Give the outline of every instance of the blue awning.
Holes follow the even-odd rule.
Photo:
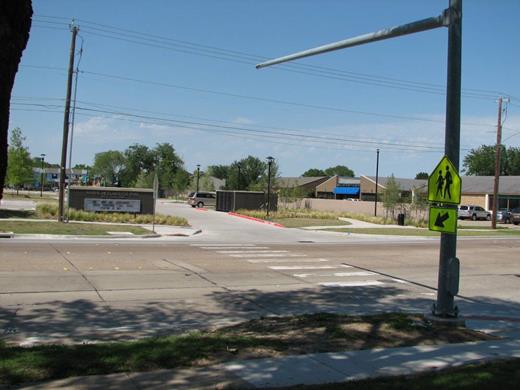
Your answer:
[[[359,195],[360,189],[359,187],[335,187],[334,192],[337,195]]]

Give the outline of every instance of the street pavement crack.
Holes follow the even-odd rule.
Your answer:
[[[102,297],[98,290],[95,286],[72,261],[69,260],[65,254],[64,254],[58,249],[53,245],[51,244],[50,246],[67,262],[69,263],[72,268],[76,270],[81,277],[88,283],[95,292],[102,302],[106,303],[105,299]]]

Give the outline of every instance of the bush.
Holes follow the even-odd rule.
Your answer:
[[[81,210],[69,209],[69,219],[76,221],[99,222],[124,223],[147,224],[153,224],[153,215],[147,214],[114,213],[92,212]],[[58,206],[51,204],[39,204],[36,208],[36,214],[38,218],[49,219],[57,218],[58,212]],[[188,222],[185,218],[158,214],[155,217],[155,223],[159,225],[188,226]]]

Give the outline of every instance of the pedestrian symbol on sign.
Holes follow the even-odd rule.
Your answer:
[[[439,163],[428,179],[428,200],[432,202],[452,204],[460,204],[461,190],[461,179],[451,161],[445,156]]]

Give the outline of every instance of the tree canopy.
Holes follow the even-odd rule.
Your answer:
[[[33,161],[27,148],[23,143],[25,139],[20,128],[13,128],[10,139],[10,144],[8,150],[8,159],[7,180],[8,184],[18,189],[24,185],[33,182]]]
[[[496,149],[494,145],[483,145],[475,149],[471,149],[469,153],[464,158],[463,163],[464,173],[467,175],[486,176],[493,176],[495,173],[495,167]],[[507,148],[501,144],[500,175],[509,176],[520,175],[520,148],[516,147],[511,147]]]
[[[324,170],[315,168],[311,168],[302,174],[303,177],[330,176],[334,176],[336,175],[346,177],[355,177],[354,171],[347,167],[343,165],[336,165],[338,166],[330,167]]]
[[[430,175],[426,172],[418,172],[415,177],[416,180],[428,180],[429,176]]]

